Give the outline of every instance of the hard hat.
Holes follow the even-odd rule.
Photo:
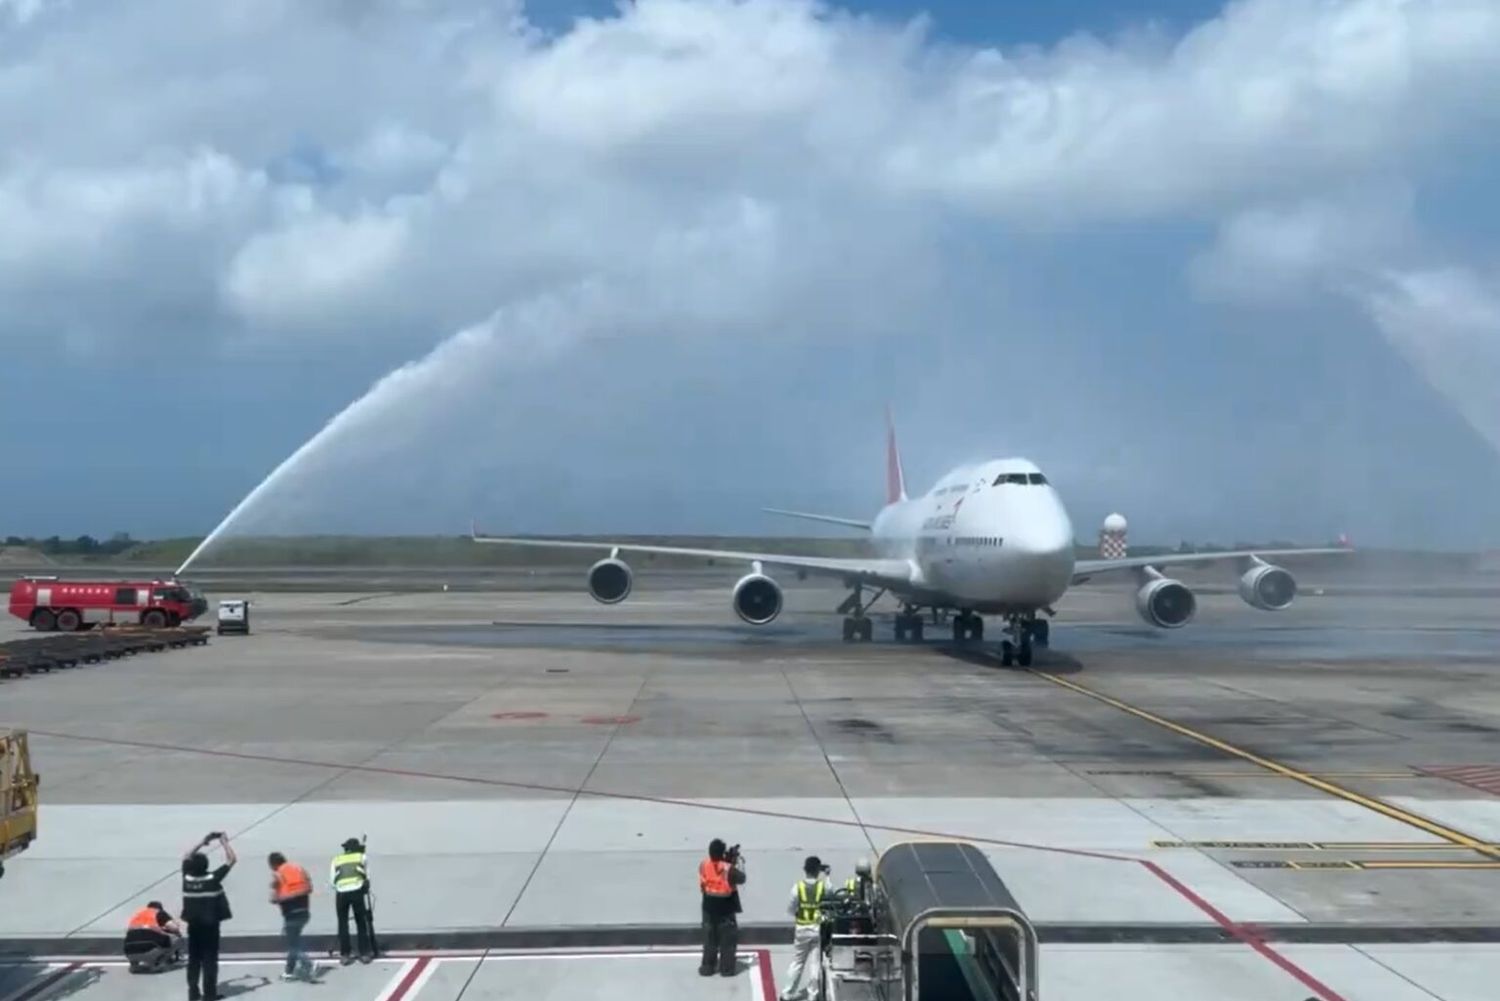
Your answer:
[[[869,859],[862,857],[857,862],[855,868],[856,874],[862,876],[869,876],[871,873],[871,864]]]

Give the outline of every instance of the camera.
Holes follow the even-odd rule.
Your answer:
[[[741,847],[738,843],[727,848],[725,852],[725,860],[732,864],[738,864],[741,859]]]
[[[204,839],[203,844],[207,844],[216,840],[221,841],[225,839],[225,832],[219,831],[209,832]]]

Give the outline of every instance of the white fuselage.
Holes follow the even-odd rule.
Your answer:
[[[1075,568],[1073,526],[1058,494],[1033,463],[1022,459],[1002,459],[959,468],[944,476],[926,495],[890,504],[877,515],[871,531],[884,556],[913,560],[916,566],[919,586],[933,598],[948,598],[953,606],[986,613],[1027,612],[1051,605],[1067,591]]]

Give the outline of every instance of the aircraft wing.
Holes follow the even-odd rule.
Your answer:
[[[1201,564],[1259,557],[1348,554],[1354,551],[1349,547],[1328,547],[1323,548],[1242,550],[1206,553],[1171,553],[1154,556],[1129,557],[1117,559],[1080,560],[1075,563],[1073,583],[1098,574],[1148,567],[1160,568],[1171,565]]]
[[[814,574],[898,589],[908,586],[915,578],[916,568],[910,560],[869,558],[828,558],[796,555],[666,546],[622,542],[575,540],[555,540],[524,537],[497,537],[472,534],[474,542],[522,547],[627,552],[691,557],[731,562],[758,563],[768,567],[781,567]]]

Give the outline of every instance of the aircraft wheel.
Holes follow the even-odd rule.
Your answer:
[[[1001,660],[1002,666],[1009,667],[1013,665],[1015,654],[1015,649],[1014,645],[1011,641],[1007,640],[1002,642],[1001,647]]]
[[[862,641],[867,642],[871,640],[873,636],[873,622],[869,618],[863,617],[857,620],[858,638]]]
[[[1050,622],[1040,619],[1032,623],[1032,635],[1034,644],[1039,647],[1045,648],[1050,645]]]
[[[1023,667],[1028,667],[1032,664],[1033,656],[1033,651],[1032,644],[1027,641],[1023,641],[1020,646],[1017,656],[1017,663]]]

